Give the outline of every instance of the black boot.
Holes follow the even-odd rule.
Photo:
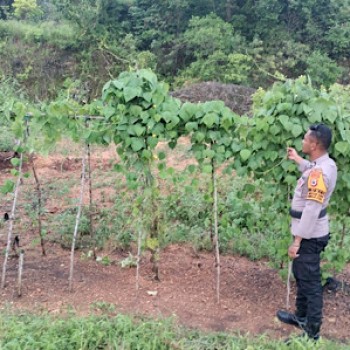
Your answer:
[[[316,342],[319,340],[320,335],[320,331],[321,323],[310,323],[312,324],[307,323],[304,327],[304,332],[294,338],[287,338],[284,342],[286,345],[290,345],[293,341],[293,339],[302,338],[306,338],[306,337]]]
[[[304,317],[296,316],[296,315],[282,310],[278,310],[277,314],[277,318],[282,322],[288,324],[293,325],[297,327],[305,330],[306,324],[306,317]]]
[[[305,331],[310,339],[312,339],[316,341],[319,339],[320,335],[320,333],[321,323],[307,323],[306,328],[305,326]]]

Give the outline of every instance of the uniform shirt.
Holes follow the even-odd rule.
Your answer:
[[[337,176],[337,168],[335,163],[329,156],[327,153],[311,162],[304,160],[299,164],[299,169],[302,174],[295,189],[292,204],[292,209],[298,211],[302,212],[301,219],[292,218],[291,225],[291,231],[294,236],[299,236],[305,239],[315,238],[324,236],[329,233],[329,224],[328,215],[325,216],[319,219],[318,217],[321,210],[327,207],[332,193],[335,187]],[[309,190],[308,182],[311,170],[322,170],[324,183],[326,188],[322,203],[313,199],[307,199]]]

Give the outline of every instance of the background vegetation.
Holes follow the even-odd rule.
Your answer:
[[[24,0],[0,0],[0,112],[1,150],[11,150],[13,135],[23,137],[23,118],[29,112],[33,118],[34,136],[19,152],[42,152],[39,143],[44,138],[45,147],[63,136],[80,142],[118,145],[121,162],[115,168],[126,182],[121,181],[115,197],[108,197],[112,210],[107,211],[100,208],[95,217],[95,246],[102,247],[108,242],[127,249],[142,227],[147,231],[157,231],[157,237],[150,237],[143,244],[157,252],[165,245],[173,242],[190,241],[199,249],[211,249],[213,241],[213,193],[218,192],[216,205],[221,252],[234,252],[256,259],[267,257],[279,268],[285,267],[287,246],[290,239],[286,217],[290,188],[296,179],[296,169],[285,158],[285,142],[299,140],[311,122],[326,122],[332,125],[336,140],[331,151],[340,167],[339,182],[330,214],[337,218],[332,222],[335,238],[324,256],[331,274],[339,272],[349,260],[349,239],[345,234],[349,222],[350,182],[348,160],[350,155],[349,94],[345,85],[349,83],[350,1],[322,0],[295,1],[269,0],[248,1],[232,0],[207,1],[189,0],[58,0],[46,1]],[[168,85],[158,82],[150,71],[143,70],[141,76],[125,73],[114,79],[121,71],[151,67],[173,89],[192,82],[212,80],[246,85],[255,88],[262,87],[254,97],[253,118],[238,117],[219,104],[182,104],[168,95]],[[190,166],[181,176],[165,165],[165,153],[156,151],[157,142],[167,142],[172,150],[180,136],[191,138],[191,146],[183,152],[198,160],[199,167]],[[10,349],[37,344],[37,324],[41,327],[47,320],[38,317],[28,327],[29,340],[20,335],[7,339],[7,335],[22,329],[12,325],[18,321],[17,315],[12,324],[0,319],[4,344]],[[78,320],[72,318],[71,338],[56,341],[78,341],[82,348],[91,348],[100,338],[103,347],[112,346],[109,331],[96,334],[90,339],[74,333],[74,329],[95,326],[96,319]],[[59,239],[64,246],[69,246],[77,210],[71,202],[72,207],[59,212],[54,219],[59,228],[50,239]],[[230,339],[215,335],[202,338],[199,343],[205,342],[207,349],[216,348],[219,341],[223,348],[235,348]],[[84,122],[70,119],[77,115],[101,115],[105,120],[88,131]],[[213,180],[214,169],[232,159],[235,178],[223,173],[216,184]],[[89,234],[88,209],[84,208],[80,228],[79,247],[84,247],[84,236]],[[35,199],[28,193],[26,215],[35,223]],[[164,348],[172,348],[172,340],[152,338],[157,349],[158,340]],[[177,337],[172,327],[161,328],[162,337]],[[128,324],[127,334],[137,326],[148,327],[147,323],[134,324],[128,319],[121,319]],[[62,197],[67,197],[69,183],[57,189]],[[134,348],[134,340],[125,340],[120,338],[126,348]],[[243,340],[235,340],[247,348],[259,348]],[[175,348],[192,348],[184,339]],[[310,79],[288,80],[302,74],[308,74]],[[109,230],[111,226],[118,227],[118,236]],[[260,339],[260,348],[269,348],[264,341]],[[109,80],[100,101],[102,86]],[[135,175],[142,170],[144,178],[140,179]],[[107,324],[113,330],[115,319]],[[160,185],[172,190],[162,192]],[[136,220],[142,210],[145,217]],[[13,185],[3,191],[11,193]],[[49,332],[56,332],[55,323]],[[294,146],[300,150],[300,140]],[[192,333],[187,339],[197,339]],[[61,330],[62,324],[59,319],[57,326]],[[27,344],[14,343],[19,339]],[[282,347],[276,343],[271,349]],[[142,338],[135,330],[138,341]],[[150,205],[142,207],[143,201]]]
[[[32,99],[40,100],[55,96],[58,90],[67,79],[80,81],[79,90],[70,91],[78,99],[90,99],[99,95],[104,82],[130,67],[155,69],[174,88],[190,82],[213,80],[228,83],[237,83],[257,88],[268,86],[277,79],[282,77],[295,78],[302,74],[309,74],[315,84],[328,86],[337,81],[343,84],[349,84],[350,14],[349,0],[295,1],[273,0],[244,1],[238,0],[75,0],[0,0],[0,48],[2,58],[0,64],[0,80],[9,79],[18,81],[25,89]]]

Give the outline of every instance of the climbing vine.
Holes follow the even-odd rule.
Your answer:
[[[220,228],[227,227],[228,216],[224,214],[225,208],[220,203],[220,182],[217,176],[220,166],[225,165],[233,175],[244,178],[246,183],[240,192],[241,200],[248,194],[256,196],[264,204],[268,203],[270,212],[284,213],[286,219],[279,222],[268,221],[278,233],[278,238],[271,250],[274,261],[281,267],[287,259],[286,249],[290,240],[288,217],[289,201],[298,176],[296,165],[286,159],[286,148],[288,144],[301,152],[301,141],[310,124],[324,122],[332,128],[334,137],[330,153],[337,163],[339,172],[337,187],[329,210],[338,239],[339,245],[333,244],[324,255],[329,264],[329,268],[339,271],[350,258],[347,247],[346,231],[349,224],[350,182],[348,159],[350,155],[350,106],[349,91],[342,86],[334,85],[329,90],[313,88],[311,82],[305,77],[276,84],[268,91],[259,90],[254,99],[253,117],[238,116],[219,101],[203,103],[183,103],[169,95],[167,84],[159,81],[154,73],[149,70],[122,72],[119,77],[106,83],[103,89],[101,99],[82,105],[72,99],[63,97],[55,101],[38,105],[31,105],[18,101],[7,101],[1,112],[8,120],[15,136],[20,139],[26,127],[24,117],[30,115],[30,133],[21,152],[26,153],[46,153],[61,138],[68,137],[85,145],[95,144],[106,145],[115,144],[121,160],[114,168],[125,174],[130,189],[140,189],[141,195],[135,200],[133,213],[138,217],[136,230],[139,236],[138,263],[143,243],[152,253],[155,277],[159,279],[158,263],[159,259],[159,214],[158,205],[159,187],[157,176],[164,178],[173,172],[167,170],[165,151],[157,151],[158,144],[166,144],[171,148],[175,148],[180,137],[187,136],[191,142],[190,150],[198,163],[198,168],[203,172],[211,175],[210,200],[212,207],[212,241],[216,257],[217,279],[217,300],[219,296],[220,275],[219,240]],[[245,222],[247,231],[254,229],[254,212]],[[15,184],[11,181],[2,186],[2,192],[12,192]]]

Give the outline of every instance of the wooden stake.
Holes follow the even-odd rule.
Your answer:
[[[212,175],[213,193],[214,199],[213,206],[214,228],[214,243],[215,255],[216,277],[216,297],[218,304],[220,301],[220,272],[221,274],[220,267],[221,269],[220,262],[219,242],[218,229],[218,209],[217,186],[217,180],[215,170],[215,164],[213,159],[212,162]]]
[[[75,246],[81,215],[83,203],[84,191],[85,180],[86,166],[86,159],[88,150],[87,146],[85,146],[82,161],[82,166],[81,185],[79,202],[74,232],[72,242],[71,252],[70,263],[69,286],[69,290],[71,293],[72,289],[73,276],[74,262],[74,256]]]
[[[89,194],[89,221],[90,241],[92,242],[93,246],[93,253],[95,261],[96,259],[96,244],[94,232],[93,221],[93,197],[92,186],[91,165],[91,157],[90,146],[88,143],[87,148],[88,155],[87,153],[88,159],[88,174]]]
[[[290,307],[290,289],[291,291],[290,285],[292,270],[292,266],[293,262],[291,259],[288,263],[288,271],[287,288],[286,305],[286,307],[287,311]]]
[[[10,221],[7,239],[7,243],[4,261],[3,266],[1,284],[1,289],[5,288],[6,273],[9,254],[11,248],[12,236],[13,229],[15,216],[16,206],[20,186],[22,178],[23,153],[21,153],[20,156],[20,161],[17,180],[15,187],[13,204],[10,216]]]
[[[45,244],[43,235],[42,230],[42,223],[41,219],[42,207],[42,194],[40,182],[37,174],[33,158],[31,158],[31,161],[32,169],[36,185],[35,189],[36,191],[38,202],[38,208],[37,212],[38,222],[38,227],[42,252],[42,256],[46,256]]]
[[[142,224],[140,224],[138,230],[138,240],[137,253],[137,257],[136,276],[136,291],[140,290],[139,289],[139,284],[140,268],[141,252],[142,244],[143,232],[142,228]]]
[[[24,250],[21,249],[20,254],[19,260],[18,275],[17,295],[19,298],[22,294],[22,276],[23,270],[24,254]]]

